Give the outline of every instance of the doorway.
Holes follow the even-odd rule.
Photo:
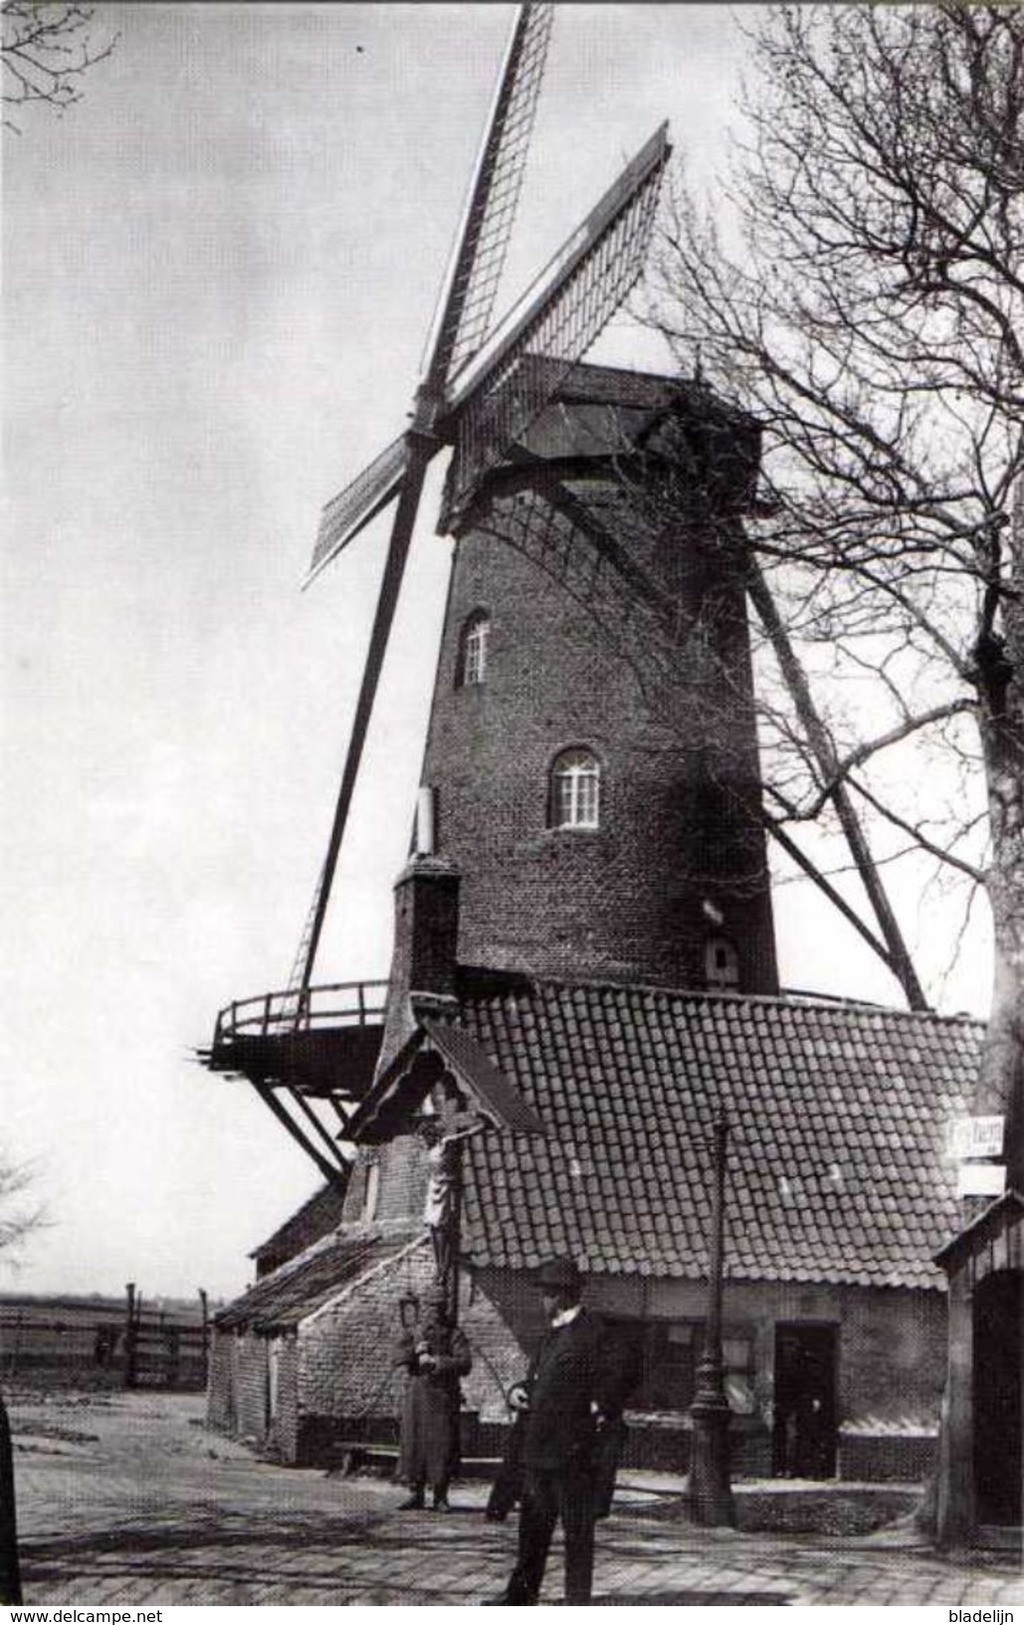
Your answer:
[[[836,1416],[836,1386],[838,1329],[830,1324],[778,1323],[775,1335],[773,1452],[773,1474],[778,1477],[828,1479],[835,1477],[837,1457]]]
[[[988,1275],[975,1290],[973,1313],[973,1348],[974,1482],[978,1523],[1017,1526],[1022,1520],[1022,1433],[1024,1425],[1022,1344],[1024,1340],[1024,1277],[1019,1271],[1003,1271]]]

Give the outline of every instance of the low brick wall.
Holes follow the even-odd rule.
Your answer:
[[[847,1536],[870,1533],[912,1513],[920,1498],[917,1492],[879,1486],[845,1490],[832,1484],[822,1484],[820,1488],[798,1488],[780,1481],[777,1489],[734,1486],[734,1502],[737,1527],[744,1530]]]
[[[841,1433],[839,1443],[839,1478],[845,1481],[911,1484],[921,1483],[929,1476],[936,1462],[937,1438],[935,1434]]]
[[[340,1468],[350,1456],[359,1456],[358,1445],[365,1444],[368,1450],[378,1450],[383,1446],[391,1447],[397,1456],[399,1425],[396,1415],[378,1412],[354,1417],[310,1414],[306,1412],[299,1418],[294,1445],[293,1464],[299,1466],[318,1466],[330,1469]]]

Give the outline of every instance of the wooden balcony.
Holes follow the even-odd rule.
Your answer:
[[[327,984],[302,991],[286,990],[234,1002],[218,1013],[211,1049],[200,1052],[200,1059],[211,1071],[241,1075],[261,1088],[285,1088],[307,1097],[352,1102],[360,1100],[370,1084],[382,1040],[387,981]]]

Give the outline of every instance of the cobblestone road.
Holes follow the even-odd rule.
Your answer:
[[[370,1477],[347,1480],[255,1462],[242,1447],[204,1432],[201,1399],[134,1394],[88,1403],[12,1404],[25,1602],[32,1604],[474,1604],[499,1592],[511,1565],[516,1523],[494,1526],[482,1520],[483,1487],[462,1486],[451,1516],[397,1512],[401,1489]],[[600,1528],[594,1600],[610,1605],[926,1604],[980,1608],[1024,1604],[1024,1582],[1014,1561],[989,1557],[967,1565],[943,1560],[901,1529],[849,1540],[697,1530],[667,1505],[618,1511]],[[548,1600],[561,1595],[558,1551],[549,1565]]]

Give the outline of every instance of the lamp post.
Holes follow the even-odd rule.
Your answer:
[[[724,1111],[718,1111],[713,1126],[713,1196],[709,1246],[708,1301],[704,1347],[697,1371],[696,1393],[690,1411],[693,1429],[690,1474],[690,1502],[693,1521],[706,1526],[735,1525],[735,1514],[729,1472],[729,1447],[728,1432],[730,1411],[725,1390],[722,1347],[722,1283],[725,1194],[729,1124]]]

